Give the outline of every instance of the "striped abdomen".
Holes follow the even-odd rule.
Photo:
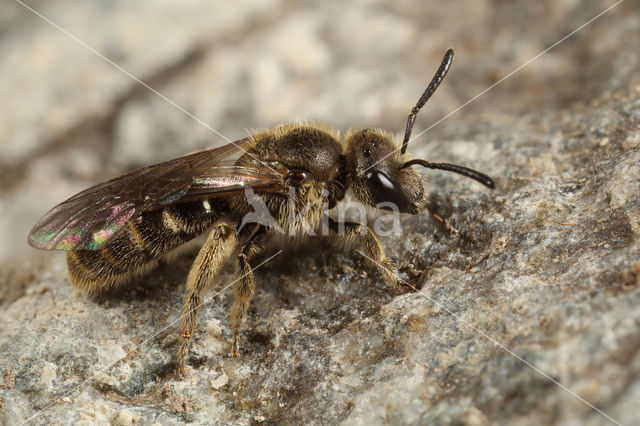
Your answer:
[[[67,262],[72,284],[89,294],[95,294],[125,283],[135,276],[151,271],[163,256],[202,233],[228,212],[228,205],[225,199],[218,199],[185,203],[166,207],[160,210],[146,212],[129,222],[111,242],[96,250],[76,250],[67,253]]]

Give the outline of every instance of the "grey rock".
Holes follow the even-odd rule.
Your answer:
[[[0,18],[0,93],[3,99],[0,130],[0,418],[2,423],[159,424],[206,423],[487,424],[636,424],[640,418],[640,131],[640,21],[638,1],[627,0],[440,123],[430,126],[608,7],[600,2],[448,2],[353,3],[348,9],[341,3],[252,2],[167,4],[36,2],[32,5],[224,136],[218,135],[16,4],[8,1],[7,18]],[[82,189],[130,169],[244,137],[249,129],[271,127],[283,121],[318,120],[343,132],[352,127],[376,126],[400,133],[410,108],[449,46],[456,48],[456,62],[444,83],[418,118],[414,135],[427,128],[409,147],[416,157],[464,164],[492,175],[499,186],[494,192],[458,175],[424,172],[431,195],[428,212],[402,218],[402,234],[380,238],[387,252],[398,260],[402,276],[421,289],[415,293],[392,289],[363,255],[354,250],[337,251],[318,239],[285,251],[255,270],[259,286],[252,305],[240,360],[229,357],[232,267],[224,271],[203,308],[186,378],[176,375],[175,362],[186,275],[197,247],[128,287],[97,299],[87,299],[69,284],[63,254],[35,252],[25,245],[28,228],[50,207]]]

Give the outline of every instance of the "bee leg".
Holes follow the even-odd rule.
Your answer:
[[[398,279],[397,270],[393,262],[385,255],[384,251],[375,234],[370,228],[363,224],[354,222],[341,222],[328,218],[329,229],[333,232],[331,235],[335,241],[345,246],[351,246],[357,243],[362,243],[366,250],[367,254],[374,262],[391,283],[397,286],[400,284]]]
[[[255,287],[253,272],[249,263],[252,258],[263,251],[264,249],[260,242],[265,233],[264,227],[259,229],[241,249],[237,257],[236,266],[234,292],[236,297],[235,303],[231,313],[231,326],[233,331],[232,352],[232,357],[237,357],[240,355],[239,346],[239,336],[245,320],[249,307],[250,301],[253,295]]]
[[[213,281],[234,249],[237,243],[236,233],[235,229],[223,224],[214,227],[197,256],[188,274],[187,282],[188,296],[184,307],[182,319],[181,345],[179,355],[180,372],[184,372],[184,365],[189,352],[193,332],[197,323],[197,314],[203,294]]]

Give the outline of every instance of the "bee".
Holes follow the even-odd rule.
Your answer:
[[[406,152],[416,115],[442,82],[453,62],[453,50],[448,49],[435,75],[408,117],[403,141],[400,147],[386,132],[370,128],[348,132],[343,140],[332,130],[305,124],[283,125],[269,131],[264,131],[222,147],[198,152],[176,159],[136,170],[83,191],[55,207],[38,222],[29,235],[28,243],[35,248],[65,250],[71,283],[88,295],[95,295],[125,284],[151,270],[171,252],[201,234],[208,232],[206,240],[196,257],[186,279],[187,295],[182,318],[179,365],[184,368],[197,320],[197,313],[205,291],[210,287],[228,259],[235,256],[235,303],[231,312],[232,356],[240,356],[239,339],[255,288],[251,260],[265,250],[265,241],[278,229],[291,239],[302,238],[317,230],[323,223],[328,225],[327,237],[341,245],[361,244],[391,283],[399,285],[394,264],[386,255],[375,234],[365,223],[341,222],[330,217],[327,212],[343,199],[349,187],[358,201],[369,206],[387,209],[390,202],[399,212],[417,214],[426,207],[427,197],[420,175],[411,167],[415,165],[454,172],[473,179],[490,188],[495,188],[494,181],[484,174],[463,166],[416,159]],[[256,215],[253,205],[260,204],[271,221],[245,219]]]

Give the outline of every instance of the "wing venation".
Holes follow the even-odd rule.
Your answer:
[[[130,221],[146,211],[154,210],[169,204],[229,195],[243,191],[247,187],[262,191],[277,191],[283,188],[283,174],[270,167],[261,168],[236,165],[233,157],[245,152],[251,142],[245,139],[219,148],[202,151],[152,166],[144,167],[83,191],[53,208],[34,227],[28,237],[29,244],[35,248],[67,250],[85,249],[94,250],[103,246],[111,239]]]

